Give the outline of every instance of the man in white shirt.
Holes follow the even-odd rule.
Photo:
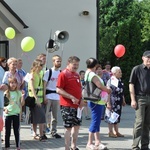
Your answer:
[[[51,112],[51,133],[52,137],[58,138],[62,138],[61,137],[58,133],[57,135],[57,128],[56,130],[57,124],[57,116],[59,101],[59,96],[56,92],[56,87],[58,76],[60,73],[61,62],[62,60],[60,56],[58,55],[54,55],[52,58],[53,63],[53,67],[52,68],[47,70],[44,75],[43,79],[44,81],[44,85],[45,99],[47,99],[48,103],[47,101],[46,112],[46,120],[48,123],[48,116],[50,110]]]

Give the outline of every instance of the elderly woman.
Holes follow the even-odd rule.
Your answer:
[[[99,105],[99,101],[97,102],[90,101],[89,100],[88,105],[91,111],[91,123],[89,129],[89,134],[87,146],[86,148],[90,150],[99,149],[106,149],[106,146],[102,144],[99,135],[100,137],[99,130],[100,132],[100,127],[101,115],[102,107],[100,103]],[[86,60],[87,68],[85,75],[85,81],[87,80],[94,83],[97,87],[103,91],[105,91],[110,94],[112,90],[103,85],[99,78],[95,73],[98,62],[95,58],[90,58]],[[96,145],[93,145],[93,138],[94,136],[95,144]]]
[[[8,59],[7,62],[7,63],[9,70],[5,72],[3,79],[3,82],[7,84],[8,84],[8,78],[15,77],[17,80],[18,86],[18,90],[22,90],[24,85],[23,76],[22,75],[18,73],[17,68],[17,59],[13,57],[12,57]]]
[[[116,120],[116,121],[112,123],[113,122],[109,121],[107,114],[105,117],[105,121],[108,123],[109,131],[109,137],[114,137],[112,138],[120,137],[124,137],[124,135],[120,134],[119,131],[118,127],[118,123],[120,123],[121,114],[122,108],[122,106],[125,106],[125,100],[123,90],[123,86],[124,88],[122,81],[121,82],[122,73],[120,67],[116,66],[111,69],[112,75],[110,79],[108,80],[107,85],[108,86],[112,89],[112,93],[111,93],[107,103],[107,107],[106,111],[109,112],[114,112],[118,114],[119,116]],[[114,134],[113,127],[115,131],[115,133]]]

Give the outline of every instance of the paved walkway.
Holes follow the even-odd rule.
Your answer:
[[[122,118],[120,125],[120,133],[124,134],[126,136],[123,138],[109,138],[108,135],[108,129],[107,124],[103,121],[102,120],[101,127],[101,137],[102,143],[103,143],[107,146],[109,150],[131,150],[132,140],[132,131],[134,120],[134,110],[129,106],[123,107]],[[47,142],[41,142],[33,140],[30,134],[30,126],[25,124],[26,123],[22,123],[21,128],[21,150],[64,150],[64,129],[62,125],[62,120],[59,113],[58,126],[58,133],[62,135],[62,137],[63,138],[59,139],[50,138],[50,135],[46,135],[48,136],[48,138]],[[90,120],[87,120],[83,119],[83,122],[81,127],[77,144],[81,150],[86,150],[86,146],[88,137],[88,129],[90,122]],[[15,149],[15,145],[13,133],[12,131],[11,142],[11,150],[13,150]],[[4,143],[3,146],[4,148]]]

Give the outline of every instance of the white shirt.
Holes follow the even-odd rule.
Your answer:
[[[47,86],[46,84],[46,89],[54,91],[56,91],[56,86],[59,74],[60,74],[60,70],[54,70],[54,68],[50,68],[52,69],[52,72],[50,80],[48,81],[49,74],[49,70],[47,70],[44,74],[43,80],[47,82],[48,80]],[[47,94],[46,97],[47,99],[54,100],[59,100],[59,95],[56,93],[49,93],[51,94]]]

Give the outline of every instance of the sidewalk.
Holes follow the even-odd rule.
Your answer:
[[[123,107],[122,118],[120,125],[120,133],[125,135],[125,137],[123,138],[109,138],[108,135],[108,129],[107,125],[103,120],[101,123],[101,136],[102,143],[103,143],[107,146],[109,150],[131,150],[132,140],[132,132],[134,120],[134,110],[129,106],[125,106],[127,107]],[[58,133],[62,135],[62,137],[63,138],[59,139],[50,138],[50,135],[47,135],[48,139],[47,142],[41,142],[33,140],[31,135],[30,134],[30,125],[25,125],[27,124],[22,123],[21,128],[21,150],[64,150],[64,129],[62,125],[62,120],[60,115],[59,113],[58,122]],[[90,120],[86,120],[83,118],[82,126],[81,127],[79,132],[79,136],[77,144],[80,149],[81,150],[86,150],[86,146],[88,138],[88,129],[90,122]],[[11,143],[11,150],[15,150],[15,144],[14,139],[13,132],[12,130]],[[4,143],[3,146],[4,148]]]

